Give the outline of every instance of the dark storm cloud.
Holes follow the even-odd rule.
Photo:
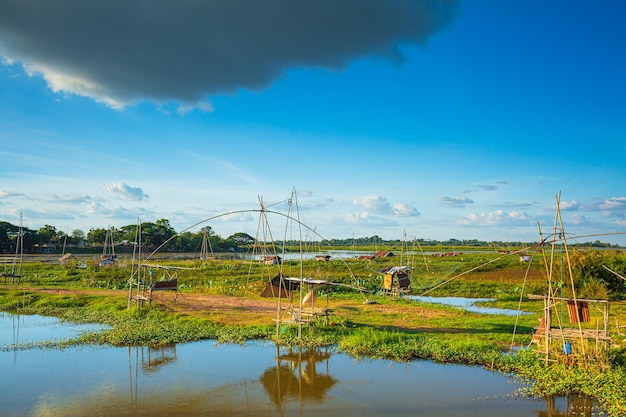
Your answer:
[[[402,61],[399,45],[423,43],[429,36],[449,23],[457,8],[457,0],[277,0],[269,1],[247,0],[123,0],[101,1],[69,0],[0,0],[0,52],[8,62],[22,63],[29,72],[43,74],[52,89],[90,96],[114,106],[120,106],[142,99],[160,101],[173,100],[183,103],[196,103],[211,94],[231,93],[240,88],[256,90],[266,87],[289,67],[317,67],[338,70],[354,58],[375,55],[394,61]]]

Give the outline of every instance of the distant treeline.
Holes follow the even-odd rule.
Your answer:
[[[21,249],[24,253],[59,253],[70,248],[74,252],[95,252],[112,243],[117,251],[132,251],[134,243],[138,240],[137,224],[129,225],[118,228],[92,228],[86,233],[78,228],[68,234],[50,225],[46,225],[36,231],[0,221],[0,253],[11,254]],[[162,251],[175,252],[200,252],[204,244],[210,250],[216,252],[244,250],[255,244],[255,238],[245,233],[239,233],[223,238],[214,232],[210,226],[206,226],[197,232],[189,232],[177,233],[166,218],[153,222],[145,222],[140,224],[142,247],[149,251],[161,247]],[[386,240],[376,235],[370,237],[331,239],[321,242],[305,242],[308,250],[335,248],[367,250],[397,249],[438,248],[485,248],[497,251],[513,250],[534,244],[535,242],[482,241],[475,239],[466,240],[450,239],[443,241],[424,239],[400,240]],[[581,246],[599,248],[619,248],[597,240],[594,242],[571,244],[571,246]],[[273,242],[281,246],[299,247],[301,242],[295,241]]]

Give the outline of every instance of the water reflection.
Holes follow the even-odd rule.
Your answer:
[[[134,349],[136,353],[136,356],[140,357],[142,369],[147,372],[156,372],[161,367],[170,363],[171,362],[176,360],[176,345],[171,346],[151,347],[134,347],[128,349]]]
[[[282,353],[280,347],[276,345],[276,365],[269,368],[261,375],[260,380],[269,398],[279,409],[285,400],[295,400],[305,403],[322,401],[329,389],[335,385],[336,381],[329,373],[329,361],[331,354],[327,348],[288,349]],[[323,366],[324,372],[318,372],[318,364]]]
[[[79,324],[62,321],[56,317],[37,315],[12,314],[4,312],[0,312],[0,347],[7,349],[15,349],[45,341],[51,341],[67,339],[79,336],[81,333],[100,330],[107,327],[95,324]]]
[[[0,415],[44,417],[65,416],[235,416],[378,416],[382,415],[448,417],[506,416],[511,417],[603,417],[591,400],[577,397],[531,400],[518,397],[515,393],[519,386],[508,377],[476,367],[437,364],[425,361],[406,363],[354,358],[328,349],[292,349],[257,342],[240,345],[217,345],[211,341],[161,347],[79,347],[64,349],[19,351],[19,360],[7,360],[14,352],[0,351]]]
[[[139,403],[139,370],[141,369],[144,374],[156,373],[163,367],[171,363],[176,360],[176,345],[158,347],[142,346],[128,347],[128,363],[130,387],[130,402],[133,415],[137,415],[137,411]]]
[[[596,416],[595,411],[597,407],[594,401],[585,397],[573,396],[569,396],[559,402],[554,398],[546,399],[547,407],[546,411],[538,411],[538,417],[591,417]],[[560,409],[564,406],[564,410]]]

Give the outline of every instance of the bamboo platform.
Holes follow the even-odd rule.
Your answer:
[[[280,323],[289,324],[313,324],[318,319],[322,319],[325,326],[328,322],[329,315],[334,311],[331,309],[326,309],[328,308],[316,310],[308,309],[297,310],[287,309],[283,309],[283,315],[285,318],[279,320]]]
[[[561,329],[555,328],[549,329],[549,336],[552,338],[560,338],[564,337],[567,339],[574,340],[577,338],[581,338],[593,340],[597,340],[605,342],[611,342],[611,337],[604,334],[603,330],[584,329],[580,330],[577,328],[565,328]],[[536,334],[536,337],[545,337],[545,330],[541,330],[541,332]]]

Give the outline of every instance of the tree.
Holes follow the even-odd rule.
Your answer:
[[[142,239],[146,246],[155,249],[163,244],[176,234],[176,232],[171,226],[168,219],[158,219],[155,223],[147,222],[141,224]]]
[[[38,233],[40,240],[40,244],[45,244],[58,243],[62,235],[57,231],[56,227],[49,225],[45,225],[39,229]]]
[[[177,248],[179,252],[194,252],[199,251],[200,246],[201,242],[202,236],[201,234],[196,234],[186,231],[178,235],[177,242]]]
[[[15,247],[16,237],[19,231],[19,227],[13,225],[7,222],[0,222],[0,253],[12,253],[15,251]]]
[[[207,236],[211,236],[215,235],[215,233],[212,228],[211,226],[205,226],[200,229],[201,234],[207,233]]]
[[[227,240],[231,241],[237,245],[242,246],[254,244],[255,240],[253,237],[245,233],[239,232],[229,236]]]
[[[85,232],[79,229],[74,229],[72,232],[71,237],[74,241],[74,243],[77,243],[81,241],[86,239],[86,235]]]
[[[87,234],[87,241],[93,246],[104,245],[105,241],[108,231],[107,229],[99,228],[91,228]]]
[[[609,291],[619,293],[624,291],[624,280],[617,275],[626,276],[626,257],[620,251],[583,251],[575,250],[570,253],[570,259],[576,286],[583,290],[587,288],[594,289],[599,285],[605,286]],[[592,298],[592,294],[586,294],[587,297]]]
[[[125,240],[129,242],[135,242],[136,236],[137,224],[132,224],[134,225],[129,225],[123,226],[119,228],[119,237],[118,237],[120,241]]]

